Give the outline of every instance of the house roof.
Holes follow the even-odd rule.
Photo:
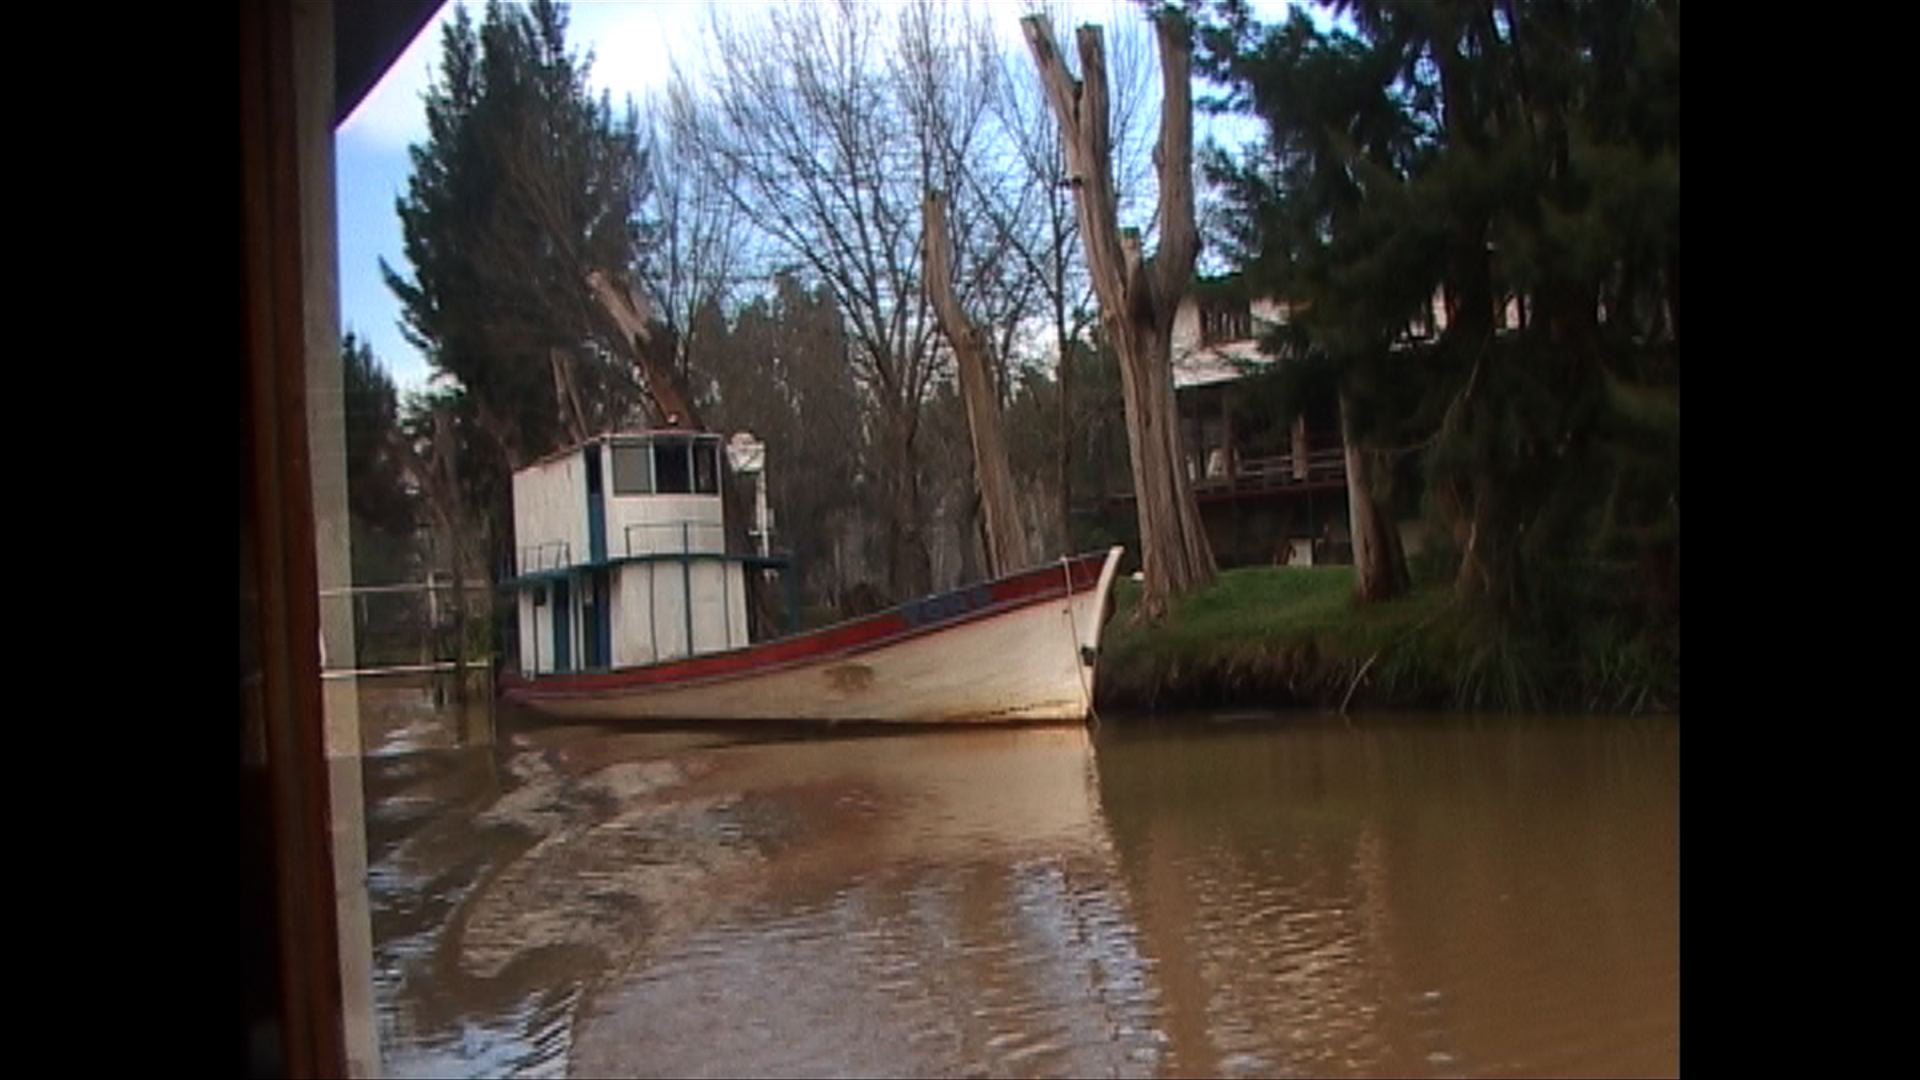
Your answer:
[[[1177,390],[1229,382],[1245,377],[1249,373],[1244,365],[1250,364],[1256,367],[1264,367],[1273,363],[1273,358],[1259,352],[1256,344],[1244,341],[1242,349],[1227,350],[1215,347],[1198,350],[1185,356],[1174,358],[1172,363],[1174,384]]]

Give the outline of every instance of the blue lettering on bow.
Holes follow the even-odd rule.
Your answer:
[[[909,626],[916,627],[950,620],[990,605],[992,597],[990,589],[984,585],[977,585],[971,588],[927,598],[909,604],[902,608],[902,616]]]

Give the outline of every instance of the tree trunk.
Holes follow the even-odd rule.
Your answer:
[[[1119,355],[1145,578],[1140,615],[1151,622],[1164,615],[1171,599],[1211,581],[1216,571],[1180,451],[1170,360],[1170,331],[1179,302],[1188,290],[1199,245],[1194,222],[1191,151],[1190,27],[1178,15],[1166,14],[1155,21],[1162,62],[1164,100],[1156,159],[1162,244],[1151,266],[1142,261],[1138,234],[1118,230],[1109,135],[1109,95],[1101,30],[1083,25],[1075,34],[1084,80],[1077,86],[1062,61],[1046,16],[1025,16],[1022,29],[1059,123],[1076,193],[1076,211],[1104,326]]]
[[[670,371],[658,363],[646,347],[653,335],[647,324],[650,316],[643,298],[635,290],[616,287],[605,273],[596,269],[588,274],[587,283],[600,307],[619,329],[632,361],[645,380],[648,394],[666,428],[684,427],[699,430],[702,426],[685,397],[680,392]]]
[[[578,445],[587,439],[588,428],[569,367],[569,360],[559,348],[549,348],[549,358],[560,422],[568,437],[568,445]]]
[[[986,539],[980,512],[980,500],[976,492],[973,497],[964,500],[955,521],[957,544],[959,555],[961,581],[974,581],[994,576],[981,565]]]
[[[1455,535],[1462,550],[1454,584],[1456,597],[1464,602],[1502,607],[1509,592],[1506,587],[1511,568],[1503,556],[1503,547],[1496,532],[1493,500],[1489,487],[1483,483],[1472,486],[1471,506],[1462,505],[1457,496],[1453,501]]]
[[[944,193],[928,191],[923,206],[927,290],[942,330],[954,349],[969,426],[976,478],[987,539],[988,577],[997,577],[1031,566],[1025,530],[1018,514],[1012,477],[1002,431],[1000,407],[984,337],[965,315],[953,287],[951,243],[947,231]]]
[[[1409,576],[1391,512],[1375,501],[1373,477],[1374,455],[1357,442],[1350,419],[1348,397],[1342,392],[1339,403],[1347,480],[1350,525],[1355,569],[1355,598],[1362,604],[1385,600],[1404,594],[1409,586]]]
[[[920,525],[918,481],[915,464],[913,418],[896,412],[890,421],[890,463],[885,470],[889,476],[890,502],[888,526],[889,549],[888,586],[891,601],[899,602],[923,595],[931,590],[931,560]]]

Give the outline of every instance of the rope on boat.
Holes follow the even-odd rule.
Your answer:
[[[1061,558],[1066,592],[1066,606],[1072,638],[1071,654],[1083,693],[1083,700],[1088,718],[1094,726],[1098,725],[1099,719],[1093,705],[1086,675],[1087,666],[1082,653],[1083,644],[1078,634],[1077,619],[1073,612],[1074,592],[1071,579],[1071,562],[1064,554]]]

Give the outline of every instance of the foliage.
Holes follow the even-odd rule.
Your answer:
[[[847,586],[864,577],[865,551],[849,570],[843,548],[862,543],[858,531],[845,529],[847,520],[880,513],[871,481],[871,450],[847,353],[848,344],[841,312],[827,289],[807,287],[794,275],[781,274],[770,293],[742,303],[730,321],[712,301],[697,311],[691,324],[699,346],[690,354],[701,415],[722,432],[750,431],[769,447],[766,468],[769,505],[775,521],[774,544],[792,555],[805,603],[831,608]]]
[[[1163,622],[1148,627],[1124,617],[1141,590],[1132,581],[1116,583],[1116,615],[1104,634],[1099,682],[1101,705],[1140,708],[1235,705],[1314,707],[1411,707],[1510,712],[1593,711],[1632,713],[1675,708],[1678,703],[1678,638],[1621,612],[1574,629],[1522,624],[1455,601],[1446,585],[1425,585],[1394,601],[1355,607],[1350,567],[1256,567],[1224,571],[1215,584],[1179,600]],[[1603,587],[1604,575],[1589,578],[1589,586]]]
[[[396,201],[411,278],[381,265],[388,284],[402,303],[405,332],[443,379],[433,398],[458,426],[463,485],[507,551],[509,471],[580,436],[618,423],[637,400],[637,388],[620,355],[609,350],[584,282],[593,268],[624,274],[639,268],[648,237],[639,215],[648,183],[635,111],[616,117],[604,94],[597,102],[587,90],[588,64],[565,45],[566,9],[548,0],[525,6],[489,2],[479,27],[459,8],[443,29],[441,68],[427,96],[428,141],[411,149],[414,166],[407,193]]]
[[[412,542],[417,522],[415,503],[407,482],[397,393],[393,381],[374,357],[368,344],[349,331],[342,340],[342,376],[347,486],[354,582],[361,584],[387,584],[410,579],[413,561]]]
[[[1221,105],[1262,119],[1266,141],[1239,157],[1216,151],[1207,162],[1242,224],[1228,240],[1252,288],[1295,301],[1301,310],[1274,351],[1297,358],[1296,383],[1334,379],[1349,398],[1357,438],[1417,458],[1426,504],[1456,558],[1454,588],[1463,601],[1521,622],[1520,634],[1559,633],[1556,605],[1586,602],[1560,580],[1594,559],[1636,562],[1642,618],[1673,619],[1678,543],[1678,8],[1655,0],[1442,0],[1414,5],[1345,0],[1262,27],[1240,0],[1209,8],[1202,68],[1230,89]],[[1475,660],[1474,687],[1501,683],[1508,698],[1534,697],[1517,658],[1494,649]]]

